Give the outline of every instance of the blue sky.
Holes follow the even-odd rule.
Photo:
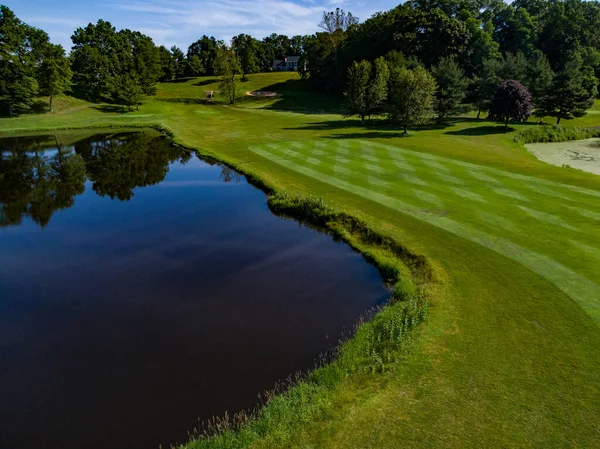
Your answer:
[[[77,27],[84,26],[101,18],[111,22],[117,29],[126,28],[140,31],[152,37],[157,44],[168,46],[176,45],[184,49],[204,34],[227,40],[238,33],[247,33],[261,38],[273,32],[290,35],[314,33],[324,10],[331,10],[339,6],[364,20],[376,12],[394,8],[401,0],[149,0],[145,1],[137,0],[0,0],[4,4],[10,8],[25,22],[48,32],[52,41],[63,45],[68,52],[72,44],[70,37]]]

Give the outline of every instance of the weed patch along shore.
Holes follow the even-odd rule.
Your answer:
[[[189,449],[212,448],[244,448],[252,446],[257,440],[266,438],[273,447],[286,447],[293,441],[294,435],[300,428],[328,414],[333,406],[331,397],[344,381],[354,375],[373,377],[389,369],[411,349],[411,330],[426,319],[429,310],[428,291],[432,276],[431,268],[423,258],[411,253],[400,245],[368,228],[365,224],[342,213],[338,213],[321,199],[312,197],[283,194],[274,194],[269,197],[269,206],[274,212],[329,231],[334,237],[342,240],[361,253],[378,268],[386,280],[393,286],[390,302],[384,306],[369,321],[362,321],[357,325],[354,335],[345,341],[340,341],[338,348],[305,376],[297,376],[290,386],[276,394],[266,393],[264,407],[252,412],[216,418],[197,431],[190,443],[180,447]]]

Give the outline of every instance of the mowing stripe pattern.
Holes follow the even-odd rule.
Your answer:
[[[326,141],[283,142],[250,147],[251,151],[294,171],[355,194],[425,222],[497,252],[522,264],[553,283],[573,299],[596,323],[600,325],[600,287],[597,274],[600,270],[600,213],[599,204],[600,192],[483,166],[358,139]]]

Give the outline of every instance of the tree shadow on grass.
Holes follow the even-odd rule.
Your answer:
[[[125,106],[120,105],[116,105],[102,104],[104,105],[100,105],[90,106],[94,109],[104,113],[112,113],[123,114],[131,111]]]
[[[157,100],[161,102],[173,103],[184,104],[209,105],[214,106],[218,104],[214,101],[209,99],[199,98],[161,98]]]
[[[466,128],[465,129],[450,131],[443,133],[449,135],[466,136],[480,136],[500,134],[506,134],[515,131],[515,128],[511,127],[505,128],[505,125],[498,125],[496,126],[486,126]]]
[[[362,133],[356,133],[336,134],[324,136],[320,137],[326,139],[381,139],[402,138],[411,137],[411,133],[397,132],[370,131],[366,131]]]
[[[386,120],[380,120],[366,121],[364,126],[359,119],[346,119],[342,120],[334,120],[315,122],[304,126],[293,128],[283,128],[287,130],[325,131],[348,129],[354,129],[358,128],[364,130],[364,134],[372,133],[374,131],[392,134],[404,133],[403,128],[391,123]],[[433,130],[443,130],[455,123],[448,121],[440,124],[435,123],[409,128],[409,136],[411,132]],[[354,133],[358,135],[361,133]]]
[[[214,84],[219,80],[216,78],[212,78],[214,79],[210,79],[202,80],[192,84],[192,86],[197,86],[199,87],[208,85],[213,84]]]

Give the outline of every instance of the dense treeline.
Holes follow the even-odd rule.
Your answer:
[[[300,59],[294,67],[316,89],[336,94],[346,91],[346,114],[364,117],[385,112],[391,117],[400,113],[391,103],[397,96],[397,87],[410,78],[430,84],[425,72],[434,79],[434,93],[421,104],[440,121],[471,108],[505,120],[506,116],[494,110],[501,96],[497,89],[506,81],[516,81],[525,88],[523,100],[531,102],[537,114],[553,116],[559,121],[582,115],[596,94],[600,76],[600,3],[596,1],[568,0],[520,0],[507,4],[500,0],[411,0],[389,11],[378,13],[364,22],[340,9],[324,14],[320,32],[310,36],[288,36],[273,34],[260,40],[246,34],[235,35],[230,44],[205,35],[188,47],[187,52],[175,47],[156,46],[151,38],[135,31],[117,30],[108,22],[102,20],[74,31],[70,56],[66,56],[63,47],[50,44],[46,33],[22,23],[5,5],[0,8],[0,106],[8,115],[29,110],[37,94],[53,96],[69,91],[90,101],[108,101],[132,107],[140,103],[143,96],[156,94],[155,82],[200,76],[219,76],[231,103],[235,102],[237,76],[245,80],[249,74],[274,70],[274,61],[294,56]],[[362,104],[361,94],[370,104]],[[508,114],[513,119],[524,114]]]

